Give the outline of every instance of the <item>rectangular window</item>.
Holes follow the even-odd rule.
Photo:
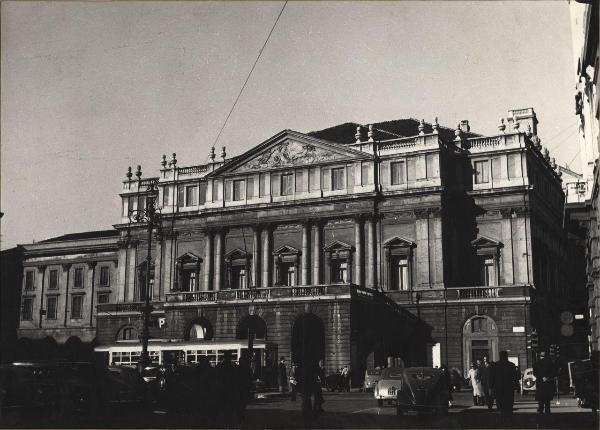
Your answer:
[[[489,183],[489,161],[485,160],[486,161],[478,161],[474,162],[474,179],[476,184]]]
[[[319,173],[318,169],[316,168],[310,168],[309,173],[309,190],[312,191],[316,191],[320,190]]]
[[[363,163],[361,167],[361,185],[368,185],[373,183],[372,178],[372,172],[371,165],[368,163]]]
[[[410,182],[415,182],[416,178],[416,160],[413,158],[409,158],[406,163],[407,175],[407,182],[412,183]]]
[[[509,179],[511,179],[516,178],[521,176],[520,171],[520,164],[521,158],[520,154],[509,154],[508,157],[508,173]]]
[[[267,195],[267,175],[263,173],[261,173],[259,177],[259,197],[263,197]]]
[[[247,199],[252,199],[254,196],[254,177],[248,177],[246,181],[246,191]]]
[[[71,310],[71,319],[81,319],[82,317],[83,299],[84,295],[74,295],[73,297],[72,295]]]
[[[138,200],[138,204],[137,208],[140,213],[146,209],[146,196],[139,196]],[[141,216],[141,213],[140,214]]]
[[[182,207],[185,206],[185,200],[184,202],[185,192],[185,186],[181,185],[179,185],[177,189],[177,205],[178,207]]]
[[[31,321],[33,318],[33,302],[34,298],[32,297],[24,297],[22,303],[22,310],[21,317],[22,315],[22,320],[27,321]]]
[[[110,302],[110,294],[108,293],[101,293],[103,294],[98,294],[98,298],[97,303],[100,304],[106,304]]]
[[[391,162],[391,184],[394,185],[404,184],[406,182],[406,178],[405,163],[402,161],[398,162]]]
[[[296,192],[302,193],[301,192],[306,192],[306,187],[304,181],[304,173],[302,170],[298,170],[297,172],[296,170]]]
[[[439,177],[438,155],[436,154],[427,154],[426,157],[426,166],[427,172],[426,174],[427,178],[435,178]]]
[[[169,186],[165,186],[163,189],[163,206],[169,206],[170,196],[170,188]]]
[[[187,186],[186,189],[186,206],[197,206],[198,204],[198,187],[196,186]]]
[[[49,282],[49,289],[57,289],[58,287],[58,270],[52,270],[50,271]]]
[[[495,180],[499,180],[501,177],[501,158],[499,157],[493,157],[491,161],[492,179]]]
[[[244,185],[244,180],[234,180],[233,183],[233,199],[234,201],[238,201],[245,200]]]
[[[83,288],[83,268],[75,268],[74,275],[74,288]]]
[[[57,319],[57,308],[58,296],[47,296],[46,313],[46,319],[50,320],[54,320]]]
[[[231,180],[224,180],[224,189],[225,187],[224,193],[225,201],[231,201],[232,199],[232,188],[233,184]]]
[[[398,267],[399,273],[398,272],[399,283],[399,289],[405,291],[409,290],[409,273],[408,258],[400,258]]]
[[[26,276],[25,289],[28,290],[32,290],[34,289],[35,273],[34,271],[28,271],[26,272]]]
[[[100,271],[100,286],[102,287],[106,287],[110,285],[109,268],[108,266],[101,266]]]
[[[127,216],[131,217],[134,213],[134,207],[135,197],[131,196],[129,197],[128,198],[128,207]]]
[[[289,195],[293,195],[293,189],[294,191],[293,182],[293,174],[289,173],[290,174],[282,174],[281,177],[281,194],[282,196]]]
[[[493,257],[485,257],[483,263],[483,281],[485,286],[496,286],[495,262]]]
[[[331,171],[332,185],[331,189],[334,190],[341,190],[345,188],[345,172],[344,168],[332,168]]]
[[[199,203],[200,205],[204,205],[206,202],[207,187],[207,183],[205,182],[201,182],[199,186]]]

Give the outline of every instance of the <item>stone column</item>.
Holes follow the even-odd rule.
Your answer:
[[[355,249],[356,247],[354,262],[355,275],[354,276],[354,283],[360,286],[364,286],[363,273],[363,255],[362,248],[363,244],[362,237],[362,221],[360,217],[356,217],[355,222],[354,230],[355,236]]]
[[[366,281],[367,287],[372,288],[376,288],[376,281],[377,277],[376,273],[377,269],[376,264],[376,249],[375,226],[375,221],[371,218],[366,219],[364,224],[366,236],[366,248],[367,262],[366,266],[367,270],[367,277]]]
[[[321,267],[322,241],[322,230],[323,226],[321,221],[318,221],[313,224],[314,235],[313,254],[313,271],[312,284],[322,284]]]
[[[205,248],[204,267],[205,269],[203,290],[208,291],[213,289],[212,281],[213,275],[213,233],[209,230],[205,230]]]
[[[252,266],[252,286],[256,288],[260,287],[260,266],[261,250],[260,246],[261,232],[260,226],[257,225],[252,227],[253,231],[253,243]]]
[[[271,226],[266,225],[263,229],[263,236],[262,263],[262,288],[269,288],[271,283],[271,258],[270,254],[271,246]]]
[[[303,285],[310,285],[310,235],[311,229],[310,224],[307,222],[303,224],[302,231],[302,247],[301,266],[302,274],[300,284]]]
[[[214,260],[215,272],[215,280],[213,289],[217,291],[222,289],[224,280],[223,275],[223,262],[225,239],[225,229],[219,229],[215,236],[215,249],[214,254],[215,262]]]

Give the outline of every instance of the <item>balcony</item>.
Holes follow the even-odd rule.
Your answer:
[[[329,284],[325,285],[312,285],[302,286],[242,289],[213,291],[175,292],[167,293],[166,296],[167,305],[179,303],[189,303],[200,304],[205,303],[248,302],[289,301],[300,300],[308,298],[327,298],[332,299],[349,298],[355,296],[359,296],[364,297],[373,295],[373,291],[368,289],[361,288],[353,284]]]
[[[125,303],[117,303],[101,304],[97,305],[97,314],[104,313],[113,315],[116,314],[137,314],[141,313],[145,302],[127,302]],[[162,310],[162,304],[154,301],[151,305],[153,306],[153,310]]]
[[[387,291],[386,294],[395,301],[400,304],[434,303],[437,302],[458,302],[481,301],[511,301],[527,299],[531,297],[531,285],[504,285],[502,286],[485,286],[459,287],[440,289],[428,289],[408,291]]]

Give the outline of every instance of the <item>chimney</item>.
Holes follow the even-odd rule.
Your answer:
[[[508,111],[508,118],[513,118],[520,123],[520,130],[531,130],[532,135],[537,135],[537,127],[538,121],[536,115],[533,108],[525,108],[521,109],[513,109]]]
[[[463,133],[467,133],[470,132],[470,128],[468,120],[461,120],[460,125],[460,129]]]

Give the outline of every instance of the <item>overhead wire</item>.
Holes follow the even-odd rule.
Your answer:
[[[277,17],[268,35],[259,52],[257,57],[240,90],[226,118],[213,143],[213,147],[217,144],[220,137],[228,122],[252,74],[274,30],[289,0],[286,0]]]

